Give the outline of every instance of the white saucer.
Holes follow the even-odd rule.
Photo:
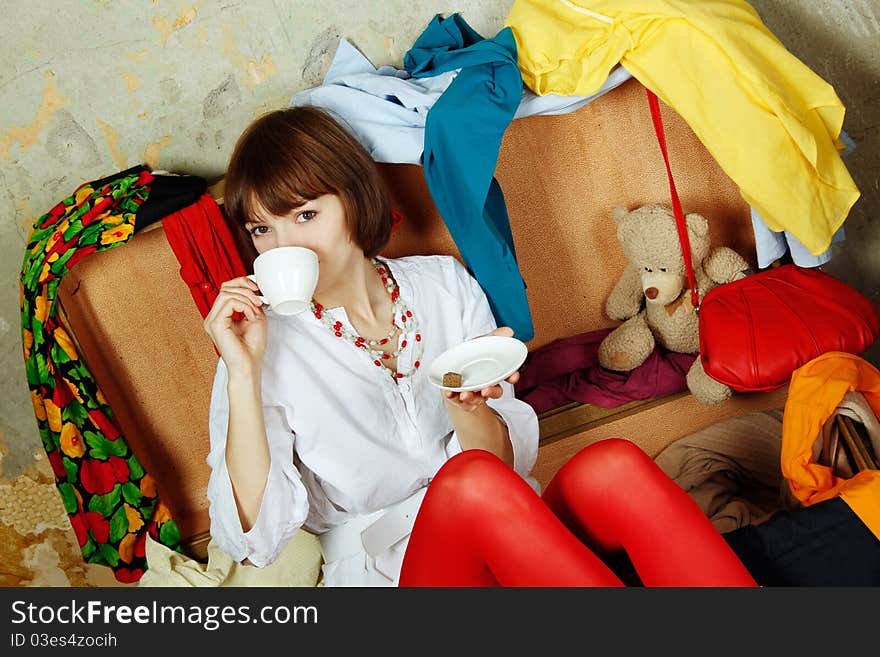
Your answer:
[[[468,341],[451,348],[435,359],[428,369],[428,379],[434,385],[444,390],[458,392],[481,390],[501,382],[518,370],[528,355],[527,346],[521,341],[512,337],[496,336],[482,336]],[[443,375],[448,372],[455,372],[462,375],[462,385],[458,387],[450,387],[442,385]]]

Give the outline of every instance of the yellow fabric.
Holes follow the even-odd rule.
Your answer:
[[[319,541],[316,536],[301,529],[290,541],[275,561],[263,568],[235,562],[211,540],[208,545],[208,563],[204,564],[170,549],[147,536],[145,548],[148,568],[139,581],[140,587],[208,587],[225,586],[248,587],[313,587],[318,585],[321,570],[322,560]]]
[[[825,250],[860,194],[839,154],[845,148],[839,140],[845,109],[833,88],[787,50],[763,24],[757,13],[743,0],[516,0],[505,23],[514,33],[524,83],[538,94],[591,95],[598,90],[614,66],[620,62],[631,74],[683,117],[715,159],[740,189],[740,193],[773,231],[789,230],[816,256]],[[583,12],[584,9],[612,19],[610,23]],[[644,121],[650,121],[646,103]]]
[[[831,416],[847,392],[858,391],[863,395],[875,414],[880,416],[880,372],[868,362],[851,354],[839,352],[829,352],[807,363],[793,374],[784,413],[781,457],[782,473],[789,481],[793,494],[806,506],[840,495],[873,533],[880,539],[880,470],[865,470],[848,479],[835,477],[830,467],[813,462],[813,445],[822,427]]]

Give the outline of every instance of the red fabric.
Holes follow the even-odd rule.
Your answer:
[[[699,507],[639,448],[626,440],[610,439],[585,447],[560,469],[541,498],[520,477],[490,452],[469,449],[447,461],[430,484],[407,547],[400,579],[400,586],[622,586],[622,582],[598,555],[609,557],[625,549],[644,586],[756,586],[755,581]]]
[[[163,218],[163,226],[166,237],[181,266],[180,275],[189,288],[192,296],[203,318],[207,316],[219,291],[220,285],[230,279],[246,275],[247,271],[237,249],[234,238],[217,204],[207,192],[195,203]]]
[[[851,286],[819,270],[783,265],[715,288],[706,295],[700,308],[700,355],[704,369],[710,377],[738,391],[748,392],[773,390],[787,384],[795,370],[824,353],[839,351],[858,355],[867,350],[878,337],[878,315],[874,304]]]

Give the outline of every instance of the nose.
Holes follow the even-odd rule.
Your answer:
[[[297,239],[296,235],[292,234],[292,231],[286,231],[278,230],[276,233],[276,247],[284,247],[295,246],[299,247],[306,246],[301,239]]]
[[[650,287],[645,290],[645,293],[646,297],[653,300],[654,299],[658,296],[659,292],[660,291],[656,288],[654,287]]]

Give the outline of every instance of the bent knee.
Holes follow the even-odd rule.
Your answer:
[[[470,449],[457,454],[446,462],[437,473],[431,483],[431,487],[450,486],[457,488],[465,487],[470,488],[483,486],[504,475],[511,469],[495,455],[485,450],[477,449]]]
[[[450,458],[440,469],[429,485],[429,495],[436,498],[442,498],[443,504],[460,506],[463,511],[497,503],[506,498],[505,491],[510,492],[514,486],[526,485],[517,474],[499,458],[490,452],[479,449],[470,449]]]
[[[573,477],[582,483],[588,482],[595,486],[613,486],[623,484],[637,476],[647,468],[656,467],[648,455],[635,444],[627,440],[618,438],[612,438],[599,441],[583,448],[568,461],[559,474],[566,478]]]

